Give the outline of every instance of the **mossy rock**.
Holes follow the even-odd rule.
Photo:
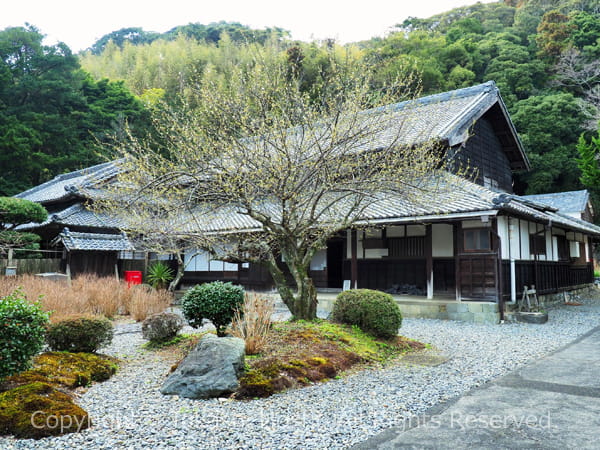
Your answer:
[[[116,359],[87,353],[47,352],[39,355],[34,359],[34,368],[6,378],[3,383],[5,389],[35,382],[42,382],[61,387],[72,388],[89,385],[93,381],[104,381],[110,378],[117,370]]]
[[[0,394],[0,435],[12,435],[18,438],[40,438],[48,436],[53,436],[80,431],[90,426],[91,422],[86,411],[74,403],[70,396],[58,390],[49,384],[40,382],[28,383]]]

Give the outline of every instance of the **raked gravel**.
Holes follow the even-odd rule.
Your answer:
[[[397,363],[384,368],[367,370],[342,378],[252,401],[233,401],[224,399],[194,400],[161,395],[159,389],[172,363],[140,348],[143,343],[139,324],[119,325],[113,344],[103,352],[123,359],[127,362],[112,379],[92,386],[79,400],[80,405],[90,413],[94,426],[86,431],[36,441],[0,438],[0,448],[75,449],[146,449],[303,448],[343,448],[362,441],[387,428],[400,425],[407,419],[553,351],[600,324],[600,300],[578,299],[583,306],[557,306],[549,309],[550,320],[546,325],[516,324],[491,325],[424,319],[405,319],[401,331],[402,335],[432,344],[434,348],[427,351],[447,357],[447,362],[437,366],[413,366]]]

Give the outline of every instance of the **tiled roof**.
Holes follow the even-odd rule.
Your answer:
[[[475,122],[494,105],[498,104],[505,117],[516,148],[516,154],[507,155],[511,161],[513,169],[528,169],[529,163],[515,129],[511,121],[498,89],[493,80],[479,85],[429,96],[384,107],[393,109],[398,112],[392,116],[391,120],[397,122],[406,121],[399,137],[399,144],[414,145],[432,140],[443,142],[450,146],[461,144],[468,140],[470,130]],[[390,134],[395,128],[390,126],[386,131],[382,132],[380,138],[380,146],[383,147],[396,137]],[[381,108],[365,112],[377,113]]]
[[[67,199],[67,198],[79,195],[79,189],[111,177],[115,175],[118,171],[118,161],[114,161],[97,165],[92,167],[60,175],[49,181],[14,196],[43,204],[50,203]]]
[[[34,230],[54,223],[60,225],[68,227],[76,227],[78,226],[104,228],[121,228],[122,224],[118,218],[108,216],[104,214],[98,214],[88,210],[82,203],[77,203],[61,211],[49,215],[46,221],[38,224],[32,223],[19,226],[17,229],[22,230]]]
[[[432,142],[452,147],[462,144],[468,140],[474,124],[496,104],[504,116],[507,129],[506,137],[510,143],[510,148],[504,148],[512,169],[517,170],[529,168],[529,162],[495,83],[491,81],[479,85],[397,103],[363,111],[355,116],[350,115],[348,126],[361,129],[364,134],[364,141],[353,142],[353,150],[358,152],[379,149],[386,149],[402,146],[410,147]],[[317,122],[308,132],[303,128],[289,128],[284,135],[287,147],[296,149],[305,157],[311,158],[306,149],[333,146],[330,142],[332,138],[330,126],[320,127]],[[264,151],[268,141],[259,136],[242,140],[239,144],[246,146],[248,151]]]
[[[574,191],[555,193],[532,195],[522,196],[526,199],[540,204],[547,205],[558,210],[560,212],[565,214],[570,213],[581,213],[585,211],[589,198],[589,192],[586,190],[577,190],[579,191]]]
[[[445,173],[440,177],[432,177],[419,186],[410,188],[402,193],[375,196],[369,199],[369,204],[365,209],[359,222],[360,224],[426,222],[465,218],[481,215],[496,215],[501,211],[519,215],[531,220],[561,226],[573,230],[600,236],[600,227],[595,225],[560,213],[531,201],[515,195],[501,194],[454,175]],[[227,207],[214,212],[199,211],[195,212],[196,221],[191,216],[187,221],[187,232],[198,232],[213,233],[259,231],[262,225],[233,207]],[[266,205],[262,207],[276,222],[279,215],[273,205]]]
[[[60,240],[68,251],[130,251],[135,249],[124,233],[120,234],[109,234],[87,233],[73,232],[66,228],[58,235],[57,239]]]

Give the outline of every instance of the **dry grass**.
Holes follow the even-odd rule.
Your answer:
[[[111,318],[118,314],[126,314],[131,313],[135,320],[144,320],[147,315],[162,311],[171,304],[171,294],[164,291],[154,291],[139,287],[128,288],[126,283],[118,281],[114,278],[108,277],[104,278],[88,275],[79,276],[72,281],[71,286],[63,282],[53,281],[30,275],[14,277],[0,277],[0,297],[6,296],[20,287],[30,302],[40,299],[43,309],[52,312],[51,321],[56,322],[64,318],[83,314],[100,315]]]
[[[231,326],[231,332],[233,336],[244,339],[245,343],[246,354],[253,355],[260,353],[266,345],[268,335],[272,322],[272,316],[274,312],[274,300],[262,297],[255,294],[250,294],[246,293],[242,311],[236,311]]]
[[[168,307],[170,306],[172,299],[172,295],[168,292],[164,290],[155,290],[139,286],[132,286],[128,293],[129,294],[124,304],[127,311],[136,321],[143,321],[147,316],[164,311]]]

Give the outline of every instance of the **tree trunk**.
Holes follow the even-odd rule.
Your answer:
[[[177,261],[177,270],[175,278],[173,279],[169,285],[168,290],[170,292],[174,292],[176,288],[176,287],[182,278],[184,274],[185,266],[184,261],[180,252],[176,252],[175,254]]]
[[[293,276],[297,286],[297,292],[295,296],[289,286],[284,273],[279,267],[272,256],[267,266],[272,276],[281,299],[288,308],[292,316],[292,320],[313,320],[317,318],[317,293],[313,282],[309,275],[309,267],[294,260],[290,261],[285,261]]]

